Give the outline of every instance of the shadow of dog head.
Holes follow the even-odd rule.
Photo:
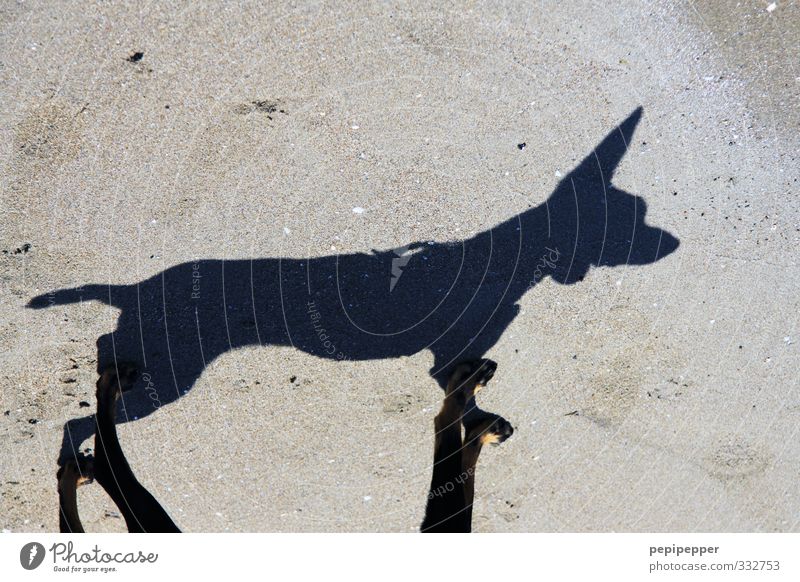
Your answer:
[[[585,159],[561,181],[548,202],[553,236],[564,260],[554,279],[563,284],[571,284],[582,280],[592,266],[610,267],[653,263],[675,251],[679,245],[679,240],[668,232],[645,223],[647,205],[643,198],[624,191],[613,185],[612,180],[617,167],[628,149],[642,114],[640,106],[622,123],[611,131]]]

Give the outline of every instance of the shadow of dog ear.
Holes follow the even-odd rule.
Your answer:
[[[568,175],[563,178],[562,182],[567,182],[587,176],[601,175],[603,183],[609,184],[632,142],[634,134],[643,113],[643,107],[639,106],[622,122],[608,133],[597,145],[592,152],[585,157]]]

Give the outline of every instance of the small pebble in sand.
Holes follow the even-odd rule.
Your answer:
[[[354,207],[352,210],[353,213],[358,214],[363,214],[365,211],[366,210],[362,207]]]
[[[768,5],[766,9],[768,13],[769,12],[773,12],[777,7],[777,4],[773,2]]]

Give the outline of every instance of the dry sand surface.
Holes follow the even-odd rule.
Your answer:
[[[634,139],[614,178],[616,186],[646,199],[648,220],[681,240],[679,250],[652,265],[593,269],[580,284],[561,285],[546,277],[519,301],[520,312],[487,354],[501,366],[480,404],[507,417],[517,429],[510,441],[484,452],[479,465],[474,526],[477,531],[792,531],[800,529],[799,239],[800,5],[754,1],[693,3],[465,2],[432,9],[428,3],[363,6],[359,3],[209,4],[4,2],[0,8],[0,191],[0,345],[0,528],[12,531],[57,531],[56,463],[65,421],[91,412],[96,376],[96,339],[114,330],[117,310],[95,300],[32,311],[25,306],[36,295],[85,284],[131,284],[195,258],[306,257],[396,248],[412,241],[459,241],[543,202],[561,179],[637,106],[645,108]],[[334,362],[282,346],[231,349],[210,363],[192,391],[147,417],[119,426],[120,439],[137,474],[185,531],[415,531],[422,520],[432,461],[432,421],[442,393],[429,376],[430,352],[394,359]],[[124,521],[96,484],[79,493],[85,526],[92,531],[124,531]]]

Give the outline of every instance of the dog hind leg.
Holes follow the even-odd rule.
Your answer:
[[[130,364],[118,363],[105,369],[97,383],[97,404],[94,471],[95,478],[116,504],[125,519],[129,532],[136,533],[141,532],[162,533],[179,532],[179,529],[159,503],[136,478],[125,457],[116,434],[115,417],[117,399],[121,393],[132,386],[136,376],[136,369]]]

